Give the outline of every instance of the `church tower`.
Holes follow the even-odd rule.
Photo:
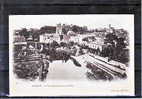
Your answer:
[[[60,22],[58,25],[57,23],[56,30],[56,34],[57,34],[61,35],[62,33],[62,26]]]

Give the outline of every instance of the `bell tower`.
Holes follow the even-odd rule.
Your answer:
[[[56,34],[57,34],[61,35],[62,33],[62,26],[60,22],[58,25],[57,23],[56,30]]]

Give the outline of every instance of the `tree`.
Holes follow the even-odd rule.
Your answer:
[[[114,34],[112,33],[110,33],[106,35],[105,38],[104,42],[105,44],[109,43],[113,45],[114,45],[115,41],[117,41],[118,37]]]
[[[19,32],[20,35],[25,37],[27,39],[29,36],[29,32],[26,28],[22,28]]]
[[[105,44],[108,44],[109,42],[109,45],[107,49],[105,50],[110,50],[106,52],[109,52],[107,54],[110,59],[114,59],[119,60],[120,58],[121,53],[123,52],[125,47],[126,47],[126,44],[124,42],[125,39],[121,37],[122,38],[120,38],[114,34],[113,33],[107,34],[105,38]]]
[[[62,30],[63,34],[67,34],[67,30],[64,28],[62,28]]]
[[[76,32],[77,33],[82,33],[80,34],[84,33],[86,28],[75,25],[72,26],[72,31]]]
[[[79,32],[79,26],[75,25],[72,26],[72,31],[77,32]]]
[[[39,41],[39,39],[40,31],[37,29],[33,29],[32,27],[29,32],[30,32],[30,36],[31,34],[34,41]]]

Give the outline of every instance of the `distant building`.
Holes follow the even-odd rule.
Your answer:
[[[50,43],[54,41],[55,41],[59,42],[60,40],[60,38],[58,34],[43,34],[41,35],[40,36],[40,42],[43,43]]]
[[[56,33],[56,27],[54,26],[45,26],[41,28],[40,31],[40,32],[50,34]]]
[[[16,35],[14,35],[14,42],[25,42],[26,40],[24,36]]]
[[[55,41],[60,42],[60,38],[62,37],[60,37],[62,34],[62,25],[61,24],[57,24],[57,26],[56,27],[50,26],[48,26],[42,27],[41,31],[42,29],[42,32],[45,32],[39,36],[39,42],[44,43],[49,43]],[[55,31],[54,32],[54,30],[55,30]],[[52,32],[52,33],[51,34],[51,32]]]
[[[98,38],[96,38],[95,41],[92,42],[88,44],[89,48],[98,49],[101,51],[106,47],[104,43],[104,39]]]
[[[33,38],[31,34],[27,39],[27,41],[33,41]]]

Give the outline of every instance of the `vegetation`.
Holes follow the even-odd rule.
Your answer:
[[[128,61],[128,55],[124,53],[126,53],[126,48],[127,44],[123,41],[125,41],[125,38],[119,37],[114,34],[115,33],[109,33],[111,34],[107,34],[105,37],[105,41],[104,41],[107,46],[108,44],[108,47],[104,50],[103,55],[106,56],[107,56],[111,59],[112,59],[123,62],[124,63]]]

